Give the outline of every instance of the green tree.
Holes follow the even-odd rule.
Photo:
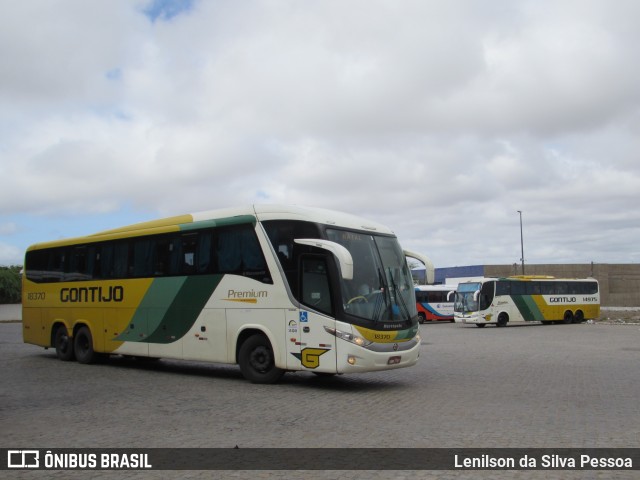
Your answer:
[[[0,267],[0,304],[12,304],[21,302],[21,282],[20,273],[23,267],[17,266],[11,266],[9,267]]]

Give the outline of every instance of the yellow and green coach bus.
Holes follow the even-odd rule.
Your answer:
[[[564,279],[547,276],[514,276],[503,278],[486,278],[460,283],[456,291],[454,307],[455,322],[475,325],[479,328],[491,323],[500,328],[514,322],[540,322],[544,324],[559,322],[567,324],[578,323],[598,317],[600,312],[600,298],[598,281],[592,278],[582,279]]]
[[[383,225],[343,213],[314,208],[258,205],[185,215],[123,227],[84,237],[32,245],[26,253],[23,281],[23,341],[47,348],[54,347],[59,359],[89,363],[108,355],[179,359],[239,364],[243,376],[255,383],[275,383],[285,371],[307,371],[326,374],[362,372],[408,367],[417,363],[420,347],[415,295],[406,255],[418,259],[422,256],[403,251],[392,231]]]

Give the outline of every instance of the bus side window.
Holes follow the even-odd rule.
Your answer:
[[[541,294],[544,295],[552,295],[556,293],[555,290],[555,283],[553,282],[541,282]]]
[[[95,252],[95,245],[83,245],[74,247],[70,251],[70,258],[67,272],[64,277],[65,281],[71,281],[90,280],[93,278],[96,253]]]
[[[110,278],[127,278],[129,275],[129,271],[132,270],[132,265],[129,265],[129,241],[118,241],[113,246],[113,269]]]
[[[64,276],[66,257],[66,251],[62,248],[58,248],[53,250],[49,252],[48,265],[47,272],[45,277],[45,281],[49,282],[53,282],[62,281]]]
[[[211,260],[212,238],[212,231],[201,231],[199,235],[196,254],[197,263],[196,268],[198,273],[209,273],[212,269]]]
[[[524,295],[527,293],[526,288],[526,282],[522,282],[516,281],[515,282],[511,282],[511,295]]]
[[[169,265],[168,272],[169,275],[178,275],[181,273],[182,259],[182,238],[178,236],[174,236],[170,238],[168,247],[169,251],[168,256],[168,261]]]
[[[235,227],[226,227],[217,229],[215,233],[214,244],[217,272],[244,276],[252,278],[263,283],[273,283],[256,234],[252,226],[248,225],[242,225]]]
[[[301,281],[302,303],[311,307],[321,312],[332,315],[332,305],[327,265],[325,259],[317,256],[305,256],[301,257]]]
[[[49,260],[49,251],[45,250],[36,250],[34,251],[27,252],[26,257],[26,275],[29,280],[36,282],[43,282],[47,280],[49,276],[48,270]]]
[[[510,295],[511,291],[511,282],[505,281],[497,281],[496,284],[496,295],[500,296],[505,295]]]
[[[133,244],[132,275],[134,277],[148,277],[154,275],[155,259],[155,237],[137,239]]]
[[[480,310],[486,309],[490,306],[493,301],[494,295],[494,291],[496,282],[487,282],[482,285],[480,296]]]
[[[197,233],[190,233],[182,235],[181,256],[179,259],[180,267],[179,265],[180,273],[185,274],[190,274],[195,273],[196,267],[196,255],[197,237]]]
[[[170,249],[171,245],[168,236],[161,236],[156,239],[155,245],[155,249],[153,257],[153,276],[163,276],[168,275],[170,263]]]
[[[529,281],[531,282],[526,282],[526,293],[529,295],[540,295],[541,293],[541,287],[540,282],[534,281]]]

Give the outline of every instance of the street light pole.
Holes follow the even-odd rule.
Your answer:
[[[522,211],[518,210],[517,212],[519,213],[520,219],[520,227],[521,247],[521,257],[522,271],[522,275],[525,275],[525,263],[524,256],[523,237],[522,216]]]

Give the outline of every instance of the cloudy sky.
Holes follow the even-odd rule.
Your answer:
[[[640,2],[633,0],[283,0],[263,1],[211,0],[25,0],[3,3],[0,30],[0,265],[21,264],[25,249],[30,243],[80,235],[163,216],[255,203],[290,203],[343,210],[385,223],[397,233],[404,247],[430,255],[436,267],[479,264],[509,264],[521,261],[519,209],[522,213],[525,255],[527,263],[640,263]]]

